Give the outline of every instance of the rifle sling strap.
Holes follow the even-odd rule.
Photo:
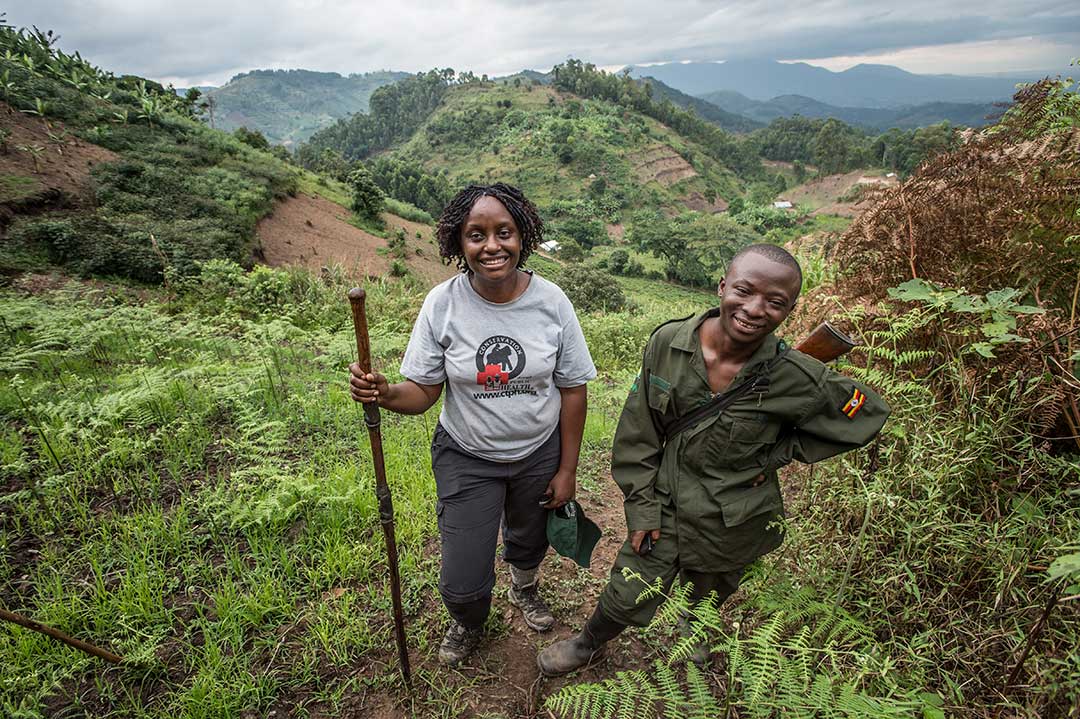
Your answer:
[[[790,348],[783,342],[781,348],[776,356],[770,359],[761,370],[731,389],[717,396],[710,402],[675,420],[665,429],[658,421],[656,425],[661,428],[661,439],[666,444],[680,433],[696,425],[704,419],[721,414],[736,401],[750,392],[762,394],[768,391],[771,371],[787,353]],[[649,387],[648,378],[646,378],[646,387]]]

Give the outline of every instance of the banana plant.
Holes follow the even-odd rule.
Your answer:
[[[68,134],[68,130],[60,130],[59,132],[47,131],[47,135],[49,139],[56,147],[58,154],[63,155],[63,147],[69,143]]]
[[[38,145],[19,145],[18,149],[30,155],[34,166],[34,171],[36,175],[40,170],[40,161],[44,153],[45,147]]]
[[[48,104],[39,97],[35,97],[34,102],[34,107],[32,108],[23,109],[22,112],[26,114],[38,116],[44,118],[48,111]]]
[[[5,69],[0,75],[0,89],[3,93],[5,101],[10,101],[11,94],[17,89],[17,84],[10,79],[10,69]]]
[[[163,108],[157,97],[149,96],[141,99],[141,110],[137,116],[140,119],[146,119],[148,126],[153,127],[154,120],[159,120],[163,112]]]

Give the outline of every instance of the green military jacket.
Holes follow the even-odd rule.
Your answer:
[[[650,338],[643,357],[643,367],[628,396],[614,437],[612,475],[624,494],[627,525],[631,531],[661,528],[661,512],[673,515],[682,567],[699,571],[729,571],[745,565],[781,544],[782,534],[773,525],[784,509],[776,470],[795,459],[810,464],[865,445],[880,431],[889,413],[888,405],[871,389],[826,367],[820,361],[791,349],[772,367],[766,391],[747,393],[719,415],[704,419],[664,443],[664,430],[676,420],[712,399],[697,328],[719,310],[713,309],[699,315],[661,325]],[[770,334],[732,381],[730,388],[763,371],[767,362],[784,349],[782,342]],[[751,482],[763,473],[766,481],[753,488]]]

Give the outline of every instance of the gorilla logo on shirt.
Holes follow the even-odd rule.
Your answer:
[[[522,372],[526,363],[525,353],[520,344],[512,338],[502,335],[497,335],[488,338],[481,343],[476,352],[477,383],[490,389],[507,384]]]

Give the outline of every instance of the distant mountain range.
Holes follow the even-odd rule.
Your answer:
[[[667,98],[674,104],[687,109],[691,109],[701,117],[731,132],[749,132],[768,123],[772,118],[764,120],[716,103],[706,98],[699,98],[682,92],[654,78],[648,77],[638,81],[653,87],[653,97],[657,99]]]
[[[731,132],[749,132],[779,117],[795,115],[817,118],[833,117],[868,130],[879,131],[892,127],[911,128],[947,121],[957,125],[978,126],[985,124],[987,116],[1001,111],[992,103],[1009,100],[1019,79],[916,75],[891,66],[861,65],[839,73],[801,63],[786,64],[773,61],[734,61],[723,63],[693,63],[629,67],[631,74],[641,82],[651,85],[654,97],[668,100]],[[242,126],[261,131],[271,142],[295,146],[342,117],[367,110],[371,94],[378,88],[410,76],[408,72],[384,71],[350,75],[302,70],[257,70],[235,76],[222,87],[199,88],[214,102],[214,123],[219,129],[232,130]],[[519,73],[494,80],[500,83],[550,83],[550,74],[525,69]]]
[[[803,63],[783,63],[767,60],[734,60],[722,63],[675,63],[647,66],[628,66],[634,77],[651,76],[685,93],[701,97],[719,91],[734,91],[756,101],[767,101],[780,96],[799,95],[832,105],[851,108],[897,108],[934,102],[986,104],[1010,99],[1017,83],[1039,78],[994,78],[951,75],[917,75],[892,66],[861,64],[839,73]]]
[[[383,71],[343,76],[337,73],[302,70],[256,70],[234,76],[226,85],[203,92],[214,101],[214,121],[217,128],[231,131],[241,126],[260,130],[272,143],[293,144],[306,140],[316,131],[333,123],[336,119],[352,113],[367,111],[369,99],[374,90],[409,76],[405,72]]]
[[[719,91],[706,94],[699,99],[728,113],[766,124],[779,117],[798,115],[814,118],[836,118],[855,126],[879,132],[894,127],[905,129],[915,128],[947,121],[955,125],[978,127],[988,123],[988,118],[1001,113],[1003,108],[992,103],[956,103],[934,102],[896,108],[837,107],[802,95],[782,95],[764,102],[753,100],[736,91]]]

